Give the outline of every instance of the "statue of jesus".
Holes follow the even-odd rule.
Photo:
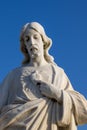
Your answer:
[[[52,43],[51,39],[47,36],[43,27],[39,23],[35,22],[31,22],[24,25],[21,32],[20,37],[20,48],[22,52],[24,55],[24,59],[22,63],[21,67],[16,68],[9,73],[3,81],[1,85],[0,86],[0,130],[77,130],[77,125],[79,125],[87,123],[87,101],[83,95],[82,95],[78,92],[74,90],[67,76],[62,68],[57,65],[54,61],[52,56],[49,54],[49,50],[52,44]]]

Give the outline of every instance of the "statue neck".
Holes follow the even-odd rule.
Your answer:
[[[48,64],[47,62],[43,57],[41,58],[38,57],[37,59],[32,59],[29,64],[31,66],[36,67],[40,67],[45,65]]]

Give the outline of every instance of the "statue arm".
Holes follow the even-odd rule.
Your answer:
[[[38,81],[41,82],[40,85],[40,89],[42,94],[49,98],[54,99],[57,101],[59,102],[57,103],[62,103],[63,101],[63,91],[66,91],[68,89],[69,90],[73,90],[73,88],[68,78],[63,69],[62,69],[58,67],[53,69],[55,70],[54,78],[54,82],[52,83],[42,81]]]
[[[41,93],[45,96],[49,98],[54,99],[60,103],[62,102],[62,91],[57,89],[56,87],[53,86],[55,85],[43,82],[41,82],[40,89]]]
[[[11,71],[5,78],[0,85],[0,109],[5,105],[7,104],[8,98],[8,93],[10,86],[12,78],[12,76]]]
[[[54,87],[57,86],[58,89],[57,90],[55,94],[56,94],[56,98],[58,102],[61,102],[61,111],[62,115],[59,121],[58,120],[58,125],[60,126],[65,125],[69,125],[72,120],[72,117],[73,115],[76,125],[81,124],[79,125],[87,123],[87,101],[85,97],[81,94],[73,89],[72,85],[71,85],[70,81],[65,73],[66,72],[61,71],[63,72],[59,75],[61,76],[56,78],[59,79],[58,82],[57,81]],[[61,90],[61,94],[58,95],[58,91]]]
[[[80,124],[80,125],[83,124],[87,123],[87,101],[85,97],[80,93],[74,90],[70,82],[70,81],[65,73],[64,74],[62,80],[64,81],[65,79],[66,84],[65,82],[66,86],[63,88],[62,93],[62,95],[63,109],[64,107],[63,112],[63,117],[62,119],[66,120],[66,113],[69,114],[67,113],[72,113],[69,115],[72,115],[73,113],[75,121],[77,125]],[[64,87],[64,83],[63,83],[61,87],[61,89],[63,85]],[[69,119],[68,116],[67,118]]]

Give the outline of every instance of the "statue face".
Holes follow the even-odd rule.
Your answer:
[[[35,58],[39,57],[43,55],[43,43],[41,35],[39,33],[32,29],[27,29],[24,36],[24,41],[26,48],[27,49],[30,56],[30,58]]]

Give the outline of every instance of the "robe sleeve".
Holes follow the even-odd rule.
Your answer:
[[[78,125],[86,124],[87,122],[87,101],[84,96],[79,93],[80,92],[72,91],[68,91],[68,93],[72,100],[72,105],[73,103],[72,109],[76,122],[77,126]]]
[[[80,93],[74,90],[69,80],[66,75],[67,74],[64,74],[66,77],[68,85],[67,86],[65,90],[67,94],[68,94],[67,99],[68,97],[69,96],[72,102],[72,109],[71,109],[75,119],[76,124],[79,125],[86,124],[87,122],[87,101],[85,97]]]
[[[65,126],[70,124],[70,123],[72,119],[72,114],[74,117],[75,122],[77,125],[81,125],[87,123],[87,101],[85,97],[81,94],[73,89],[73,88],[68,78],[63,70],[62,69],[61,76],[60,81],[61,81],[58,85],[62,91],[62,97],[61,110],[60,110],[62,114],[61,113],[61,117],[59,121],[58,120],[58,125],[60,126],[65,125]]]
[[[11,84],[12,80],[12,72],[10,72],[5,78],[0,85],[0,110],[3,106],[7,105],[8,99],[9,94],[8,96],[8,94],[9,88]]]

